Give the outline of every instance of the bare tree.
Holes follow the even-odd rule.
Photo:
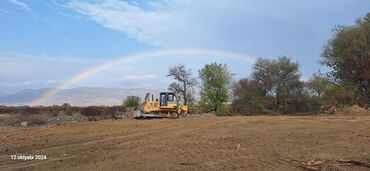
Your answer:
[[[183,92],[180,84],[176,82],[174,82],[169,85],[168,90],[174,92],[176,97],[177,97],[176,99],[176,103],[179,103],[180,99],[183,98],[183,94],[182,94]]]
[[[192,74],[191,70],[186,70],[185,66],[182,64],[178,64],[180,65],[176,65],[169,68],[169,72],[166,76],[171,77],[177,81],[171,84],[168,89],[177,93],[182,97],[184,101],[184,105],[187,105],[192,96],[191,93],[193,92],[194,86],[195,86],[197,82],[195,77],[192,76]]]

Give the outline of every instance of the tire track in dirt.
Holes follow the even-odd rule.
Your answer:
[[[37,149],[47,154],[50,159],[46,161],[11,163],[7,163],[0,158],[0,170],[15,170],[19,169],[36,170],[116,170],[125,168],[127,170],[295,170],[300,169],[294,160],[304,161],[315,158],[334,158],[338,156],[358,156],[358,160],[367,158],[365,152],[370,151],[367,145],[369,134],[369,122],[345,122],[329,117],[283,117],[239,117],[197,118],[170,120],[112,122],[111,126],[109,122],[97,122],[81,129],[76,129],[72,126],[48,130],[54,133],[52,137],[37,139]],[[16,135],[20,130],[15,130],[10,133],[14,134],[13,139],[1,144],[8,144],[11,149],[32,149],[27,145],[19,146],[10,142],[14,140],[23,139],[24,134]],[[40,148],[45,139],[51,140],[48,148]],[[41,133],[45,130],[35,131],[31,130],[27,133]],[[236,151],[235,144],[241,144],[241,148]],[[338,132],[337,136],[332,135],[334,131]],[[6,137],[9,133],[0,133]],[[326,120],[332,119],[330,125]],[[1,164],[7,164],[4,168]],[[88,133],[80,135],[81,132]],[[78,141],[72,143],[67,141]]]
[[[206,124],[202,123],[202,125],[194,128],[190,128],[184,124],[180,127],[173,128],[173,125],[168,125],[163,128],[163,127],[156,129],[157,130],[146,131],[143,133],[139,133],[130,135],[126,135],[110,137],[102,139],[97,139],[75,143],[70,143],[59,145],[55,145],[40,149],[41,151],[54,150],[54,151],[61,148],[65,148],[69,147],[90,145],[93,148],[87,148],[87,150],[83,152],[79,152],[78,154],[69,156],[67,157],[55,158],[42,161],[37,161],[33,160],[33,161],[17,163],[13,164],[7,164],[0,166],[0,169],[8,169],[18,167],[30,166],[34,166],[51,162],[63,160],[67,160],[72,159],[78,157],[83,154],[92,153],[98,151],[115,149],[124,146],[132,144],[135,145],[142,142],[152,142],[156,140],[170,137],[179,136],[184,133],[195,131],[195,130],[204,129],[211,126],[221,124],[227,122],[233,121],[236,119],[230,118],[228,119],[215,122],[210,122]],[[113,140],[121,140],[128,137],[133,137],[122,144],[111,145],[116,143],[112,141],[109,145],[107,144],[100,145],[98,149],[95,149],[97,143],[102,143]],[[108,148],[102,148],[101,146],[106,147]],[[145,139],[141,138],[145,136]],[[139,138],[136,141],[135,138]],[[159,131],[164,131],[164,133]],[[184,120],[185,122],[188,120]]]
[[[137,135],[150,133],[162,130],[163,129],[173,128],[173,125],[167,125],[164,127],[153,129],[149,130],[152,132],[148,132],[146,131],[148,130],[143,130],[147,132],[146,133],[133,133],[135,134],[121,135],[127,133],[132,133],[130,132],[122,132],[111,134],[105,134],[102,136],[108,136],[107,138],[103,138],[98,136],[96,136],[93,138],[88,140],[75,142],[67,143],[53,145],[45,146],[44,144],[42,148],[41,146],[43,145],[33,146],[32,150],[43,150],[57,148],[66,147],[76,145],[86,144],[91,143],[98,142],[102,141],[113,140],[117,138],[123,138],[127,136],[129,137],[131,136],[135,136]],[[20,146],[18,147],[15,148],[21,148],[24,146]]]
[[[158,140],[162,140],[162,144],[170,144],[176,142],[181,141],[184,139],[179,139],[179,137],[181,138],[185,134],[191,133],[192,134],[196,133],[197,134],[201,134],[206,131],[219,129],[223,125],[227,125],[228,127],[232,127],[243,122],[235,119],[236,118],[232,118],[230,119],[219,121],[213,121],[206,124],[203,123],[198,125],[197,127],[186,127],[187,129],[186,130],[182,129],[183,130],[179,131],[169,134],[163,134],[160,136],[155,136],[145,140],[145,142],[146,143],[140,144],[144,146],[147,144],[158,142]],[[204,150],[202,151],[206,152],[208,148],[199,148],[195,146],[193,149]],[[208,162],[213,163],[215,164],[220,162],[214,161],[208,156]],[[122,145],[118,145],[117,144],[116,149],[121,149],[119,148],[123,146]],[[180,165],[184,165],[184,162],[180,162]],[[190,154],[186,154],[187,156]],[[185,162],[185,166],[187,162]],[[137,145],[136,142],[135,145]]]
[[[139,133],[128,135],[123,135],[119,136],[111,135],[111,136],[107,138],[103,138],[103,139],[99,138],[91,140],[84,141],[72,143],[66,143],[58,145],[54,145],[43,148],[32,149],[35,150],[45,151],[52,150],[57,151],[58,149],[65,148],[65,149],[73,147],[78,147],[82,146],[89,145],[94,147],[94,144],[98,143],[102,143],[106,141],[116,140],[126,138],[128,137],[131,138],[126,141],[132,141],[130,140],[139,137],[144,137],[148,135],[152,135],[162,129],[167,129],[172,127],[173,126],[168,126],[164,128],[159,128],[155,130],[148,131],[142,132],[144,133]],[[63,160],[69,158],[78,157],[76,156],[69,156],[71,157],[64,158],[60,158],[50,159],[43,161],[38,161],[32,160],[34,161],[28,161],[24,162],[20,161],[22,163],[0,165],[0,169],[4,169],[9,168],[21,166],[32,166],[38,163],[44,163],[50,161],[50,162],[58,160]],[[4,156],[10,156],[8,155],[2,155],[0,157],[7,158],[9,158]],[[80,152],[78,155],[84,154],[84,152]],[[89,152],[89,149],[86,151]],[[110,137],[112,136],[114,136],[115,137]],[[43,152],[38,152],[41,153]]]
[[[123,132],[119,132],[121,133],[107,134],[102,135],[105,136],[109,136],[108,138],[104,138],[97,136],[92,138],[92,139],[81,141],[74,142],[68,143],[64,143],[60,144],[52,145],[41,147],[43,145],[38,145],[39,147],[38,149],[37,146],[34,146],[33,150],[43,150],[57,148],[66,147],[70,146],[83,144],[87,143],[91,143],[95,142],[111,140],[117,138],[122,138],[126,136],[134,136],[137,134],[127,135],[121,135],[125,133]],[[151,131],[158,131],[164,128],[159,128]],[[20,147],[15,147],[17,148],[21,148],[24,146],[18,146]],[[166,126],[169,127],[173,127],[171,126]],[[141,133],[136,133],[139,134],[143,134]]]

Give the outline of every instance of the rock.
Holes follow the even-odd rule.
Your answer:
[[[22,121],[21,124],[22,127],[27,127],[28,125],[28,121]]]

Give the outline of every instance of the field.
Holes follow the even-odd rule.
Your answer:
[[[5,127],[0,128],[0,170],[303,170],[306,162],[315,159],[319,165],[315,168],[347,170],[370,170],[365,164],[370,163],[370,116],[250,116],[246,117],[235,116],[233,117],[203,117],[176,119],[150,120],[106,120],[94,122],[75,123],[27,128]],[[10,160],[12,155],[47,155],[47,160]],[[339,163],[335,161],[350,161],[358,161],[356,162]]]

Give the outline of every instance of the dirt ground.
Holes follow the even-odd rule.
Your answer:
[[[176,119],[150,120],[108,120],[93,122],[77,123],[29,128],[5,127],[0,127],[0,170],[304,170],[301,166],[303,162],[315,159],[330,161],[339,160],[352,160],[370,163],[370,116],[250,116],[246,117],[237,116],[233,117],[207,117]],[[12,160],[10,155],[47,155],[47,160]],[[328,168],[342,170],[370,170],[367,166],[347,165],[329,165]]]

